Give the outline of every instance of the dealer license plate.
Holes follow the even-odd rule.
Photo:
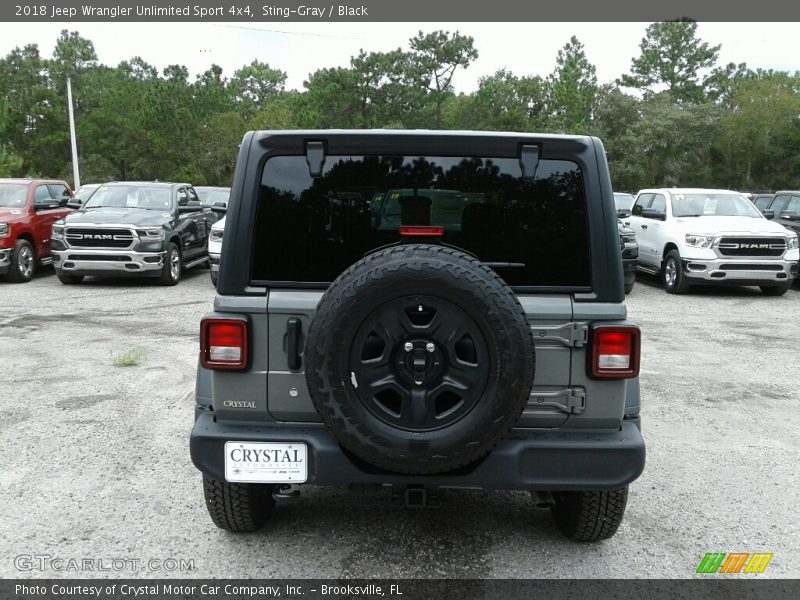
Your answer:
[[[225,445],[225,479],[229,482],[254,483],[304,483],[307,479],[307,447],[305,443],[266,443],[227,441]]]

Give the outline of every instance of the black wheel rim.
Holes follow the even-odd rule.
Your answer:
[[[352,342],[349,361],[351,385],[360,403],[374,416],[395,428],[415,432],[430,431],[448,426],[465,417],[482,397],[490,375],[490,358],[484,336],[477,324],[463,309],[444,299],[430,296],[406,296],[391,301],[376,309],[359,327]]]

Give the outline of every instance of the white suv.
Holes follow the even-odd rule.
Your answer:
[[[760,287],[763,293],[777,296],[786,293],[797,274],[797,264],[800,257],[797,235],[779,224],[768,220],[741,193],[723,190],[670,188],[640,190],[630,216],[624,223],[636,231],[639,245],[638,270],[663,275],[666,292],[678,294],[683,293],[693,284],[751,285]]]

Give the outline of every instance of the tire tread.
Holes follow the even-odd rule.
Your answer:
[[[212,520],[217,527],[233,532],[252,532],[261,528],[273,511],[275,502],[272,496],[272,486],[255,484],[233,483],[211,479],[203,476],[203,484],[206,507]]]
[[[564,492],[556,495],[556,504],[552,511],[557,524],[563,533],[569,538],[575,541],[592,542],[609,539],[616,533],[622,521],[627,503],[628,486],[616,489],[596,491]]]

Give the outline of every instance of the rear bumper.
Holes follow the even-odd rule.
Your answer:
[[[131,250],[123,250],[101,249],[94,250],[84,249],[68,249],[66,250],[53,250],[52,255],[55,268],[66,273],[79,275],[104,274],[118,275],[144,273],[149,272],[156,275],[162,270],[165,252],[138,252]]]
[[[423,484],[433,487],[528,490],[583,490],[619,488],[635,480],[643,471],[645,460],[645,445],[638,426],[638,418],[624,421],[621,430],[607,433],[590,433],[517,429],[499,443],[491,453],[471,470],[455,474],[412,476],[384,472],[350,459],[322,424],[284,425],[261,425],[223,424],[214,421],[213,412],[198,409],[198,415],[191,434],[190,447],[192,461],[198,469],[211,479],[224,480],[224,446],[226,441],[303,442],[308,446],[308,484],[328,486],[359,484]]]

